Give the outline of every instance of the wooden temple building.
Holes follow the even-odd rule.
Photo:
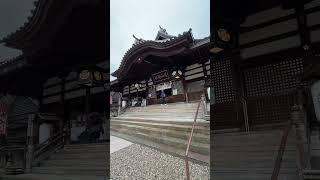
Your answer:
[[[105,142],[108,138],[106,124],[107,98],[109,75],[107,74],[109,67],[108,58],[106,53],[107,35],[106,5],[104,0],[65,1],[45,0],[38,0],[34,2],[34,7],[28,20],[19,29],[0,40],[5,46],[23,51],[21,55],[0,62],[0,75],[1,135],[1,168],[5,174],[34,173],[33,178],[36,178],[35,174],[55,174],[75,176],[86,175],[92,178],[105,177],[107,172],[106,159],[107,146]]]
[[[139,39],[134,36],[135,41],[131,48],[126,52],[122,59],[120,66],[116,71],[110,74],[118,78],[111,82],[111,91],[120,92],[125,100],[132,103],[137,98],[142,98],[142,106],[157,104],[161,104],[161,89],[166,95],[167,103],[184,102],[190,102],[199,100],[202,94],[207,91],[210,73],[209,56],[209,38],[198,39],[194,39],[192,33],[191,29],[177,36],[170,35],[161,26],[156,36],[155,40],[147,40]]]
[[[214,96],[211,108],[211,177],[218,180],[245,179],[273,179],[320,179],[320,170],[319,146],[320,142],[319,123],[319,73],[320,13],[320,0],[279,0],[244,1],[216,0],[211,5],[211,43],[210,47],[211,79]]]

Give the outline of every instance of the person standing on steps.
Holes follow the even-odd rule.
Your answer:
[[[167,105],[165,100],[166,96],[165,92],[163,91],[165,90],[161,90],[161,95],[160,93],[161,101],[161,105],[164,105],[162,104]]]

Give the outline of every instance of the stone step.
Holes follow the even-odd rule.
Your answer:
[[[88,167],[82,167],[84,168],[76,167],[33,167],[32,171],[33,173],[42,174],[47,174],[72,175],[90,175],[101,176],[105,176],[107,171],[107,168],[101,168],[97,169],[97,167],[92,167],[94,168]]]
[[[80,169],[93,168],[99,170],[108,168],[106,167],[106,162],[104,163],[86,163],[86,164],[84,163],[80,164],[78,163],[74,169]],[[67,168],[70,167],[74,167],[75,165],[75,163],[71,164],[73,163],[53,163],[45,162],[47,163],[39,164],[41,165],[37,167],[47,168],[46,167],[50,168],[57,167],[61,168],[63,167]]]
[[[124,117],[121,116],[117,117],[112,117],[112,120],[119,120],[136,121],[151,121],[172,122],[190,123],[192,123],[194,121],[194,117],[147,117],[149,118],[143,117],[137,117],[139,116],[133,117]],[[201,117],[198,117],[197,120],[198,123],[207,123],[208,125],[208,121],[207,121]]]
[[[236,179],[251,180],[255,179],[259,180],[270,179],[273,171],[275,161],[277,157],[283,130],[275,130],[251,131],[250,133],[240,132],[235,132],[216,134],[213,135],[213,143],[211,146],[212,154],[214,161],[214,174],[213,179],[223,179],[230,180],[234,178]],[[283,156],[280,172],[279,179],[289,180],[293,179],[293,180],[297,179],[296,169],[296,149],[295,138],[292,132],[289,133],[285,152]]]
[[[91,166],[93,167],[106,166],[106,159],[104,159],[100,158],[102,159],[92,160],[91,161],[85,160],[66,160],[68,159],[52,160],[45,161],[41,163],[40,162],[40,167],[49,166],[74,166],[76,163],[76,165],[81,167],[84,166]]]
[[[92,143],[90,144],[76,144],[64,145],[64,148],[72,149],[75,148],[96,148],[107,147],[107,143]]]
[[[249,141],[247,142],[239,140],[240,141],[230,140],[226,139],[225,141],[221,140],[218,141],[218,140],[213,139],[213,142],[215,142],[212,148],[224,147],[225,148],[230,147],[228,148],[237,147],[242,146],[240,147],[249,146],[256,146],[260,144],[257,142],[253,142]],[[265,143],[260,145],[263,147],[274,146],[276,146],[280,144],[280,142],[277,142],[270,140],[264,139]],[[291,139],[289,142],[286,142],[290,145],[288,146],[293,146],[294,140]],[[234,142],[234,144],[229,144],[232,142]]]
[[[76,150],[82,151],[80,150],[87,151],[85,150],[92,151],[103,151],[101,150],[106,149],[109,147],[106,145],[104,146],[88,147],[82,146],[84,147],[78,146],[71,147],[69,146],[65,146],[63,150],[69,151]]]
[[[250,168],[246,167],[228,168],[222,167],[224,168],[216,167],[213,169],[213,173],[235,173],[239,172],[239,173],[243,172],[250,173],[248,172],[253,172],[263,174],[269,174],[270,176],[270,178],[273,171],[273,168],[256,168],[258,167]],[[295,174],[296,172],[296,168],[288,168],[282,167],[281,169],[281,173],[284,174]]]
[[[190,123],[184,123],[187,125],[183,125],[178,123],[175,124],[171,123],[167,123],[163,122],[159,123],[156,121],[135,121],[117,120],[111,120],[110,124],[112,128],[113,125],[125,124],[130,125],[137,125],[145,127],[154,128],[165,129],[178,131],[187,132],[191,132],[192,128],[192,124]],[[194,130],[195,133],[199,133],[207,135],[209,135],[210,131],[209,132],[209,127],[204,127],[200,122],[199,126],[198,123],[197,123]]]
[[[146,146],[157,149],[157,150],[172,154],[172,155],[180,157],[184,159],[185,158],[185,154],[186,150],[184,147],[183,149],[174,147],[173,146],[159,143],[145,139],[129,135],[123,133],[119,133],[114,131],[110,131],[111,135],[136,143],[145,145]],[[197,153],[190,150],[189,153],[189,158],[191,161],[195,161],[198,163],[204,163],[205,165],[209,165],[210,161],[210,156]]]
[[[261,161],[252,161],[234,162],[227,161],[229,162],[213,162],[214,166],[216,166],[220,168],[233,168],[237,169],[240,167],[245,167],[249,169],[254,168],[268,168],[273,169],[274,165],[274,161],[272,160],[265,160]],[[296,169],[296,166],[295,161],[282,161],[281,166],[282,167],[291,168]]]
[[[192,107],[176,106],[162,106],[158,107],[149,107],[135,108],[131,108],[126,110],[126,112],[143,111],[159,111],[168,110],[170,112],[178,111],[195,112],[197,110],[197,106]],[[198,109],[203,109],[202,107]]]
[[[139,109],[131,108],[133,109],[128,109],[124,112],[152,112],[150,111],[155,112],[162,112],[166,111],[171,112],[191,112],[195,113],[197,111],[197,107],[187,108],[177,108],[169,106],[169,107],[152,108],[143,108]],[[199,110],[203,110],[203,108],[199,108]]]
[[[97,176],[81,175],[62,175],[46,174],[41,174],[31,173],[27,174],[24,174],[12,176],[8,175],[4,175],[0,177],[6,180],[106,180],[106,179],[105,175],[101,176]]]
[[[126,110],[126,112],[143,111],[160,111],[167,110],[171,112],[178,111],[195,112],[197,110],[197,106],[192,107],[170,106],[162,106],[158,107],[149,107],[135,108],[131,108]],[[203,109],[202,107],[198,109]]]
[[[153,143],[163,144],[174,147],[178,149],[186,149],[188,141],[188,139],[182,139],[171,137],[162,137],[155,135],[145,134],[141,132],[133,132],[129,131],[126,129],[120,129],[122,130],[116,129],[112,129],[113,132],[124,134],[145,140],[155,142]],[[192,141],[192,143],[190,146],[190,150],[197,153],[205,155],[209,155],[209,144],[200,143],[198,142]]]
[[[267,174],[258,173],[254,172],[245,172],[241,173],[237,172],[231,172],[227,173],[214,173],[212,179],[219,180],[270,180],[271,178],[271,174],[267,173]],[[297,175],[293,174],[280,174],[278,177],[279,180],[298,180],[298,179]]]
[[[194,113],[192,114],[188,114],[176,112],[177,113],[171,113],[173,114],[167,113],[156,113],[158,114],[150,113],[130,113],[124,114],[118,117],[124,118],[122,117],[139,117],[150,118],[148,117],[157,118],[167,118],[171,119],[178,118],[183,118],[194,119],[195,115]],[[202,114],[197,114],[199,115],[197,116],[202,118]]]
[[[191,102],[187,103],[183,102],[178,102],[180,103],[167,103],[167,106],[173,106],[184,107],[182,106],[188,107],[197,106],[198,104],[198,102]],[[155,104],[151,105],[145,106],[149,108],[160,107],[164,106],[165,105],[158,104]],[[130,107],[133,108],[145,108],[143,107]]]
[[[159,128],[154,128],[136,125],[124,124],[114,124],[111,126],[111,130],[116,130],[125,129],[132,132],[133,133],[137,133],[141,132],[147,134],[153,135],[157,135],[161,137],[173,137],[187,140],[188,138],[189,140],[190,132],[184,131],[179,131],[167,129]],[[193,136],[193,141],[198,142],[209,144],[210,142],[209,138],[211,137],[207,134],[194,133]]]
[[[81,154],[81,156],[78,155],[80,154],[66,154],[68,155],[64,154],[56,153],[57,154],[53,154],[50,158],[50,160],[53,159],[57,160],[58,159],[66,159],[70,160],[75,159],[86,159],[90,160],[101,159],[101,158],[105,159],[106,154],[89,153],[87,154]]]
[[[304,170],[304,179],[307,180],[317,180],[315,179],[319,180],[320,178],[320,169],[311,169],[309,170]]]
[[[194,121],[194,118],[192,118],[192,121],[173,121],[169,119],[165,120],[159,119],[161,120],[146,118],[132,118],[126,117],[128,118],[118,117],[113,117],[112,119],[111,117],[111,122],[118,122],[122,121],[124,122],[147,123],[157,123],[162,124],[177,125],[192,126]],[[210,124],[208,121],[201,121],[201,119],[197,119],[196,124],[197,126],[201,126],[205,127],[209,132]],[[187,119],[189,118],[184,118]]]
[[[98,148],[64,148],[60,150],[56,151],[58,152],[65,153],[102,153],[106,152],[107,147],[100,147]]]
[[[246,135],[244,136],[251,135],[278,135],[283,134],[283,130],[279,129],[280,130],[276,129],[278,130],[271,130],[273,131],[267,130],[258,130],[246,132],[242,131],[238,131],[236,130],[228,132],[228,131],[220,133],[218,133],[214,134],[215,137],[219,137],[220,136],[225,137],[234,136],[236,137]],[[217,129],[216,131],[218,131]]]
[[[256,145],[240,146],[242,145],[236,146],[229,146],[213,145],[210,147],[214,150],[217,150],[223,152],[233,152],[237,153],[246,152],[250,153],[261,152],[267,152],[271,151],[273,152],[277,152],[279,148],[279,143],[277,144],[268,146],[264,145]],[[294,144],[290,145],[287,145],[286,147],[286,151],[296,151],[296,145],[292,145]]]

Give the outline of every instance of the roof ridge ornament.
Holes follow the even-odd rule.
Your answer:
[[[160,30],[159,31],[164,33],[167,34],[168,34],[166,30],[166,29],[163,28],[159,25]]]
[[[143,38],[137,38],[133,33],[133,36],[135,40],[134,45],[138,44],[145,41],[146,40],[141,39]]]

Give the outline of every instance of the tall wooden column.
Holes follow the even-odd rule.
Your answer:
[[[61,90],[60,97],[61,103],[63,110],[63,117],[59,122],[59,133],[62,133],[63,132],[63,128],[64,122],[65,124],[68,120],[66,109],[66,105],[64,93],[65,91],[65,77],[62,77],[61,79],[62,81],[61,86]]]
[[[90,109],[90,87],[86,87],[85,103],[85,107],[86,121],[88,124]]]
[[[34,126],[36,123],[34,122],[36,118],[35,119],[35,114],[32,114],[28,116],[28,121],[27,138],[27,145],[26,162],[26,172],[28,173],[32,172],[32,164],[33,160],[34,146],[35,139],[34,134]]]
[[[243,79],[243,75],[241,71],[240,62],[241,62],[241,58],[239,53],[232,55],[232,72],[233,86],[235,90],[236,100],[236,101],[237,120],[242,122],[240,123],[243,124],[244,124],[243,120],[244,116],[242,104],[242,99],[244,98]]]
[[[207,76],[206,64],[204,63],[202,63],[202,65],[204,76],[204,82],[205,80],[204,87],[204,91],[203,89],[205,96],[207,94],[206,91],[206,82],[208,75]],[[210,97],[204,96],[208,98],[205,99],[207,99]]]
[[[122,106],[122,93],[119,93],[118,102],[118,117],[120,115]]]
[[[185,70],[183,70],[183,75],[182,82],[185,95],[186,104],[187,103],[189,103],[187,90],[186,86],[185,77]]]
[[[39,90],[39,98],[38,96],[39,102],[39,110],[40,114],[42,112],[43,102],[43,96],[44,88],[44,84],[46,81],[46,79],[44,79],[40,81],[41,86]],[[35,130],[35,143],[38,144],[39,144],[39,136],[40,136],[39,132],[40,124],[38,123],[34,125],[35,127],[34,126]]]
[[[146,107],[148,103],[149,93],[149,84],[148,86],[149,82],[148,84],[148,79],[144,80],[146,81]]]

